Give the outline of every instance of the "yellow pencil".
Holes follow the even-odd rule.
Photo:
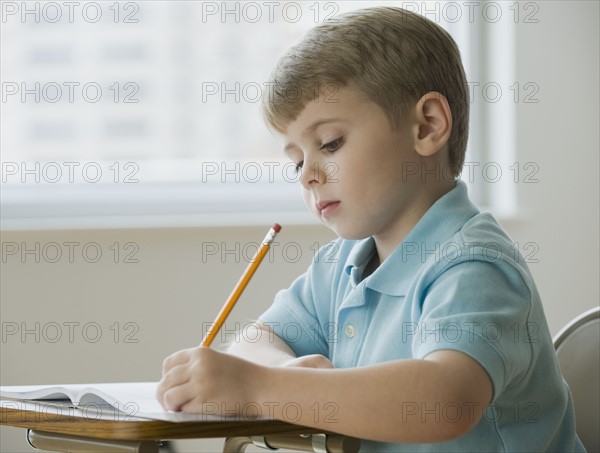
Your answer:
[[[201,346],[209,347],[227,318],[266,254],[275,236],[281,229],[280,224],[275,224],[268,232],[258,250],[230,295],[210,328],[207,332],[202,341]]]

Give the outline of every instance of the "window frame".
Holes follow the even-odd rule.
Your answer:
[[[135,184],[84,183],[64,184],[5,184],[4,168],[0,200],[0,230],[140,228],[189,227],[269,224],[275,222],[290,224],[314,224],[319,223],[308,211],[301,199],[299,187],[279,177],[276,181],[253,182],[244,180],[231,184],[215,181],[205,182],[192,178],[187,167],[188,174],[182,181],[164,180],[139,181]],[[469,66],[478,70],[470,77],[483,82],[489,73],[494,75],[494,80],[508,87],[515,76],[515,26],[511,19],[493,28],[464,23],[450,30],[465,41],[479,44],[467,50],[466,60],[477,59],[481,64]],[[475,149],[480,149],[473,159],[477,162],[494,162],[507,172],[516,158],[516,103],[505,102],[503,106],[479,105],[471,104],[471,118],[477,117],[477,134],[471,133],[466,162]],[[466,181],[475,191],[485,194],[476,201],[484,209],[490,209],[500,218],[513,218],[518,212],[517,185],[506,175],[494,184],[479,184]],[[184,162],[180,168],[171,168],[171,175],[187,169]],[[155,176],[160,163],[153,171]]]

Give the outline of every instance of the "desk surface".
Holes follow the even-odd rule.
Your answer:
[[[208,416],[201,421],[177,422],[127,418],[123,421],[123,415],[87,415],[81,411],[68,407],[58,407],[38,402],[27,402],[3,399],[0,403],[0,425],[10,426],[68,435],[120,440],[158,440],[225,437],[238,436],[251,436],[273,434],[309,434],[323,432],[288,423],[274,420],[256,420]]]

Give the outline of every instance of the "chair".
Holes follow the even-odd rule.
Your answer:
[[[600,307],[595,307],[579,315],[566,325],[553,339],[554,344],[563,376],[570,388],[573,397],[577,428],[577,433],[588,452],[600,451],[600,436],[598,429],[600,422]]]
[[[359,451],[360,445],[360,440],[352,437],[334,434],[314,434],[310,435],[279,435],[236,437],[231,437],[226,439],[223,451],[225,453],[243,453],[248,445],[252,444],[267,450],[276,450],[282,448],[298,451],[320,453],[355,453]]]

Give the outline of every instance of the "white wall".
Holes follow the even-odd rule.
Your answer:
[[[0,380],[2,385],[120,380],[158,380],[162,358],[175,350],[199,343],[202,322],[211,321],[246,264],[235,260],[235,255],[202,257],[203,243],[225,243],[229,250],[263,238],[263,227],[221,228],[82,231],[2,232],[1,242],[49,243],[56,242],[99,243],[106,257],[93,265],[76,254],[74,263],[63,260],[55,264],[10,259],[2,264],[0,297],[3,332],[10,326],[40,322],[47,336],[54,336],[52,321],[63,327],[63,338],[54,343],[28,335],[23,342],[18,335],[2,338]],[[577,313],[598,304],[599,248],[599,58],[598,2],[539,2],[538,24],[518,24],[517,80],[523,83],[530,81],[539,84],[538,104],[518,104],[518,162],[539,164],[538,184],[520,184],[518,190],[523,215],[503,222],[509,233],[519,243],[536,242],[539,262],[530,266],[539,287],[552,334]],[[286,286],[308,265],[316,243],[321,245],[334,236],[322,226],[286,226],[277,241],[290,245],[287,259],[278,251],[262,265],[227,325],[255,318],[268,305],[277,289]],[[1,452],[29,451],[22,429],[2,428]],[[138,263],[114,263],[110,246],[115,243],[136,242],[139,246]],[[214,451],[222,445],[220,441],[185,441],[180,447],[190,451]],[[80,327],[92,321],[102,328],[102,335],[96,343],[85,340]],[[135,322],[137,343],[124,343],[124,324]],[[66,322],[78,322],[72,344],[69,340]],[[114,342],[114,325],[119,322],[121,337]],[[303,255],[295,264],[291,252],[298,249]],[[88,326],[89,337],[96,331]]]
[[[520,24],[517,29],[517,79],[523,83],[530,81],[536,82],[540,87],[538,104],[518,104],[518,144],[517,155],[520,163],[536,162],[540,170],[538,176],[539,184],[519,184],[519,194],[524,212],[523,218],[508,226],[510,234],[519,242],[535,241],[539,246],[539,264],[532,264],[531,268],[542,296],[551,331],[555,333],[566,321],[585,309],[599,304],[599,137],[599,3],[590,1],[560,2],[548,1],[539,3],[539,24]]]

